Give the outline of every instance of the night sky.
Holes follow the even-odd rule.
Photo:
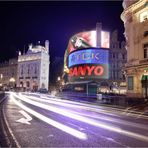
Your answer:
[[[17,51],[20,50],[23,52],[24,48],[27,52],[29,42],[30,43],[36,44],[39,40],[43,45],[45,40],[49,40],[50,44],[50,51],[51,57],[59,56],[63,58],[66,47],[67,47],[69,38],[73,35],[82,31],[87,31],[95,29],[97,22],[102,22],[103,29],[111,32],[117,28],[119,32],[119,39],[122,40],[124,39],[123,34],[124,30],[123,23],[120,18],[120,16],[123,10],[122,5],[122,1],[115,1],[92,1],[94,2],[88,1],[72,1],[74,2],[68,1],[46,1],[42,2],[40,1],[36,1],[28,2],[30,1],[18,2],[0,2],[0,62],[17,56]]]

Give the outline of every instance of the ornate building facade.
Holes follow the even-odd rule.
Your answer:
[[[112,31],[110,42],[109,59],[109,73],[110,71],[109,78],[109,84],[111,89],[113,89],[113,91],[119,91],[119,93],[125,93],[125,85],[126,87],[125,77],[123,73],[123,69],[122,71],[123,66],[127,61],[127,51],[125,47],[125,41],[119,42],[118,37],[118,32],[116,29],[113,33]]]
[[[49,86],[49,66],[50,62],[49,57],[49,42],[47,41],[45,41],[45,47],[40,45],[36,45],[36,46],[29,45],[29,48],[26,54],[22,54],[24,55],[19,54],[18,59],[18,69],[17,86],[20,87],[24,88],[27,90],[33,90],[35,91],[41,88],[44,88],[48,90]]]
[[[127,81],[127,95],[131,97],[139,97],[139,98],[143,97],[147,98],[148,96],[148,0],[138,0],[134,1],[124,0],[123,3],[124,10],[121,15],[121,19],[123,20],[125,29],[125,33],[127,52],[127,62],[125,66],[125,70]]]

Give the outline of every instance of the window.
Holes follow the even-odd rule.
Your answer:
[[[145,31],[143,36],[145,37],[148,36],[148,31]]]
[[[148,20],[148,10],[145,11],[140,14],[140,22],[144,22],[144,21]]]
[[[134,81],[133,76],[129,76],[128,79],[128,90],[133,90],[134,89],[133,85],[134,87]]]
[[[122,55],[122,59],[125,59],[125,55],[123,53]]]
[[[21,75],[23,75],[23,64],[21,70]]]
[[[120,52],[118,55],[119,60],[120,59],[122,58],[122,54]]]
[[[30,72],[30,65],[28,65],[28,76]]]
[[[35,67],[34,71],[34,74],[37,74],[37,66],[36,63],[34,69]]]
[[[28,87],[30,87],[30,82],[28,80],[26,83],[27,88]]]
[[[148,58],[148,42],[147,44],[144,44],[143,48],[144,46],[144,58]]]

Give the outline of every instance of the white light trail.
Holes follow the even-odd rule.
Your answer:
[[[59,108],[46,105],[30,100],[21,95],[19,98],[16,94],[15,96],[23,101],[24,101],[33,105],[35,105],[42,108],[49,110],[53,112],[55,112],[62,115],[79,121],[95,126],[111,131],[124,135],[128,136],[129,137],[144,141],[148,142],[148,137],[143,135],[141,135],[137,133],[132,132],[124,130],[114,126],[108,125],[103,122],[98,121],[85,117],[75,114],[70,112],[70,110],[59,109]]]
[[[46,117],[46,116],[43,115],[27,107],[19,102],[14,98],[12,94],[11,93],[10,97],[14,102],[14,103],[23,109],[27,112],[38,118],[43,121],[63,131],[67,133],[80,139],[85,140],[87,139],[87,135],[86,134],[72,128],[64,125],[58,122]]]
[[[96,112],[109,115],[119,117],[119,116],[115,114],[111,114],[110,111],[105,110],[97,108],[93,106],[88,104],[84,104],[72,101],[62,100],[55,99],[51,98],[50,99],[44,96],[44,97],[39,96],[43,99],[41,99],[37,97],[25,95],[27,98],[37,101],[38,100],[42,102],[50,103],[58,105],[63,105],[61,106],[66,107],[64,106],[72,108],[77,109],[75,108],[83,109]]]
[[[148,127],[145,125],[140,124],[126,121],[121,119],[118,119],[109,117],[101,116],[103,117],[96,115],[92,115],[92,114],[90,115],[85,113],[79,112],[74,112],[73,110],[73,113],[83,116],[86,116],[90,118],[100,119],[103,120],[115,123],[119,123],[123,125],[127,125],[133,127],[135,127],[148,130]],[[69,103],[59,102],[56,100],[57,101],[49,99],[47,100],[47,97],[43,96],[45,97],[41,97],[42,99],[36,97],[26,96],[26,97],[34,100],[38,100],[40,101],[54,104],[59,105],[70,107],[74,108],[78,108],[87,110],[91,109],[90,107],[86,106],[82,106]],[[100,111],[100,109],[97,109],[97,111]],[[42,100],[45,98],[46,100]],[[94,111],[96,111],[95,109]]]

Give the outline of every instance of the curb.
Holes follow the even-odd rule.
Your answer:
[[[2,110],[1,111],[2,115],[2,119],[1,119],[4,124],[2,124],[2,128],[7,142],[7,145],[10,147],[14,147],[21,148],[21,147],[14,135],[10,127],[5,115],[4,111],[4,107],[2,105]],[[7,96],[2,100],[4,101]]]

